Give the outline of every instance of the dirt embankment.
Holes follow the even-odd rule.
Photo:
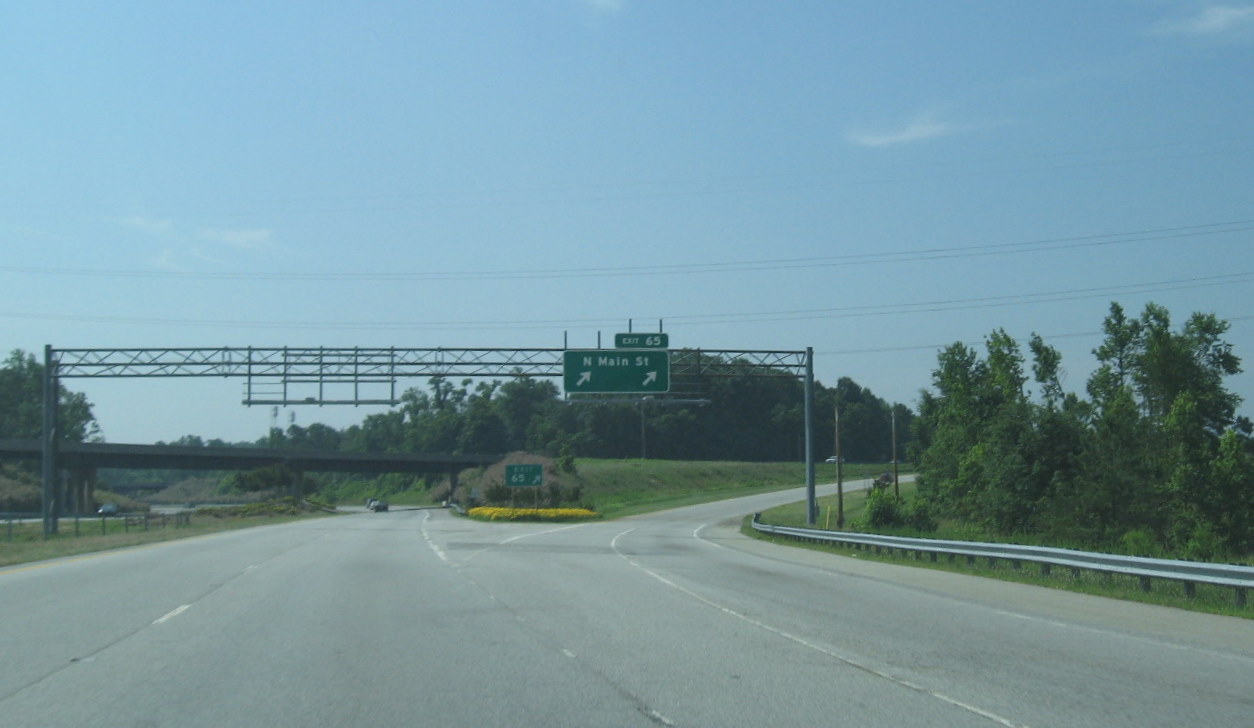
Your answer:
[[[42,489],[36,480],[14,470],[0,466],[0,512],[37,512],[41,510],[42,505]]]

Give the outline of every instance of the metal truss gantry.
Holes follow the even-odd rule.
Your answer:
[[[56,532],[57,505],[53,496],[57,467],[56,416],[58,381],[63,378],[238,378],[244,380],[243,405],[396,405],[398,381],[409,378],[452,377],[563,377],[563,348],[242,347],[182,348],[56,348],[45,346],[43,429],[44,534]],[[801,379],[805,382],[805,425],[808,521],[812,526],[818,513],[814,496],[813,429],[813,349],[789,351],[669,349],[671,381],[698,381],[702,378],[742,376]]]
[[[439,377],[562,377],[563,348],[502,349],[498,348],[443,348],[222,347],[214,348],[51,349],[51,375],[57,378],[204,377],[244,378],[243,405],[347,404],[352,405],[393,405],[399,402],[397,386],[400,379]],[[734,376],[804,378],[808,352],[802,351],[730,350],[671,349],[671,376],[675,379]]]

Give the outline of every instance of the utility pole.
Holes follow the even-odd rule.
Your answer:
[[[844,526],[843,483],[843,461],[840,432],[839,407],[838,401],[834,399],[835,445],[835,451],[837,475],[837,494],[838,498],[837,503],[837,526],[838,530],[842,530]]]
[[[898,462],[897,445],[896,412],[894,403],[891,410],[892,455],[894,491],[895,498],[900,498],[899,487]]]

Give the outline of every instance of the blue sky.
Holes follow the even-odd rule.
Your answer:
[[[660,0],[520,0],[509,2],[53,2],[0,4],[0,129],[5,173],[0,180],[0,349],[222,346],[548,347],[596,345],[597,335],[664,326],[674,347],[814,350],[820,382],[847,375],[886,399],[913,405],[930,378],[938,347],[959,340],[977,345],[998,326],[1025,344],[1034,331],[1063,352],[1067,388],[1082,394],[1110,301],[1135,314],[1150,300],[1169,307],[1178,323],[1197,310],[1227,318],[1237,355],[1254,358],[1254,3],[1147,0],[1024,2],[664,2]],[[70,380],[93,401],[106,438],[117,443],[168,440],[190,433],[233,440],[261,437],[271,421],[268,408],[243,408],[236,380]],[[374,409],[294,408],[282,420],[346,426]],[[1252,410],[1254,374],[1228,380]]]

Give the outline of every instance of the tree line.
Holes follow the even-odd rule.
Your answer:
[[[979,524],[997,534],[1045,533],[1053,540],[1146,554],[1171,553],[1199,559],[1254,553],[1254,464],[1250,420],[1236,415],[1241,398],[1224,388],[1224,378],[1240,372],[1240,361],[1224,337],[1230,325],[1210,314],[1195,313],[1174,330],[1167,309],[1150,303],[1138,317],[1131,317],[1115,302],[1103,322],[1103,341],[1093,352],[1099,365],[1086,384],[1086,397],[1063,391],[1061,355],[1035,334],[1028,340],[1029,363],[1020,344],[1000,328],[986,337],[983,354],[959,342],[940,351],[931,389],[922,392],[915,428],[914,458],[919,470],[919,495],[935,514]]]
[[[261,444],[300,449],[393,452],[499,453],[525,451],[554,456],[751,461],[797,461],[805,459],[803,384],[790,378],[760,378],[747,375],[706,378],[678,403],[661,397],[624,401],[620,398],[565,399],[551,380],[528,377],[476,383],[468,379],[456,383],[441,377],[432,378],[426,389],[407,389],[396,408],[366,417],[361,423],[339,430],[318,424],[276,431]],[[907,443],[914,413],[903,405],[891,405],[847,377],[830,389],[816,382],[815,456],[820,460],[831,454],[834,447],[834,409],[840,402],[843,452],[851,462],[886,462],[890,459],[892,418],[897,416],[900,442]]]

